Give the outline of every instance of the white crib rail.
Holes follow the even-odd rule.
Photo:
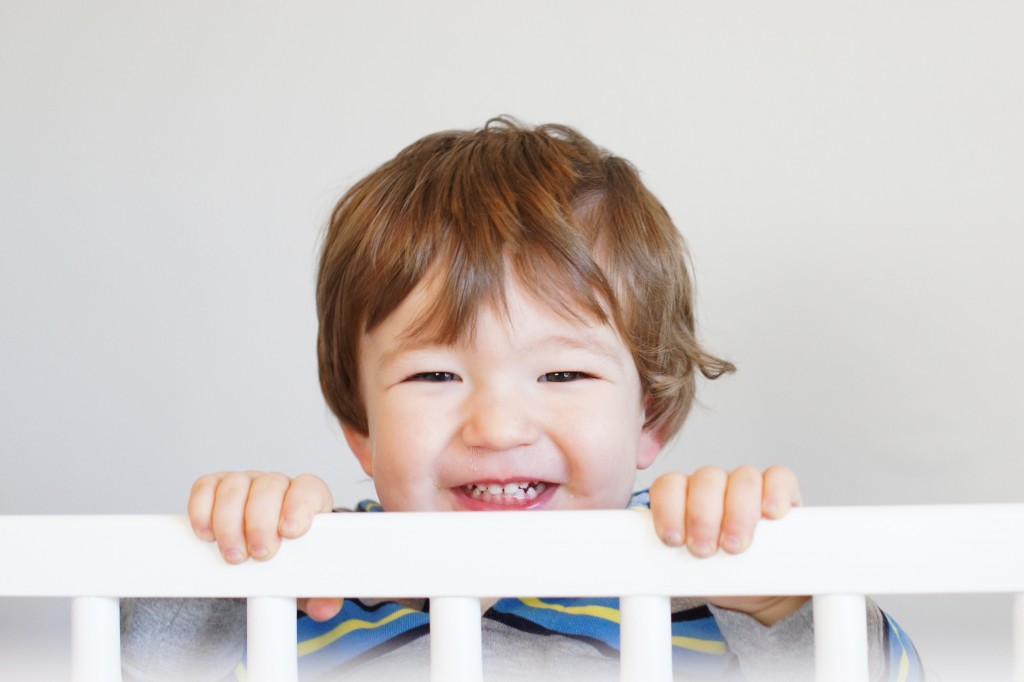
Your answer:
[[[231,566],[221,560],[214,545],[197,542],[183,516],[0,516],[0,539],[6,556],[0,596],[73,596],[73,673],[75,682],[120,680],[117,597],[249,597],[249,680],[283,682],[296,679],[294,595],[431,597],[432,676],[445,682],[481,680],[479,598],[492,595],[621,597],[623,680],[670,680],[669,595],[815,595],[816,661],[820,681],[867,680],[863,594],[1018,593],[1015,612],[1016,682],[1024,682],[1024,504],[796,509],[783,521],[760,524],[754,545],[742,555],[696,560],[683,550],[666,549],[655,536],[649,513],[633,511],[445,514],[340,514],[320,516],[305,539],[287,543],[273,561]],[[372,572],[353,557],[374,557]]]

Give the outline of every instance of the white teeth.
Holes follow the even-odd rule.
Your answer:
[[[462,488],[471,498],[497,504],[513,504],[535,499],[546,489],[546,484],[539,482],[524,481],[508,483],[503,485],[495,483],[487,484],[468,484]]]

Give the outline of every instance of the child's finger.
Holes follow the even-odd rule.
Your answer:
[[[282,537],[295,538],[307,532],[311,525],[313,516],[318,513],[330,512],[333,507],[333,497],[326,483],[317,477],[304,473],[292,480],[281,507],[279,532]]]
[[[223,475],[217,486],[212,519],[212,528],[217,540],[223,558],[230,563],[242,563],[247,557],[247,553],[244,532],[244,513],[252,478],[249,473],[232,472]]]
[[[291,480],[282,473],[263,473],[252,479],[244,514],[245,538],[249,555],[258,560],[266,560],[275,555],[280,545],[280,537],[278,533],[278,524],[284,498]]]
[[[684,474],[677,472],[671,472],[658,477],[651,486],[649,491],[650,499],[650,507],[656,532],[665,544],[671,546],[682,546],[685,540],[684,531],[684,521],[687,485],[687,478]]]
[[[687,547],[694,556],[709,556],[717,552],[723,514],[724,499],[727,483],[727,473],[721,469],[716,467],[703,467],[690,476],[687,489],[685,534]]]
[[[309,598],[298,600],[298,608],[305,613],[312,619],[319,622],[326,621],[336,616],[340,611],[343,605],[343,599],[337,598]]]
[[[786,467],[776,465],[768,468],[764,474],[763,508],[762,513],[765,518],[776,519],[785,516],[792,507],[801,505],[802,501],[797,478],[793,471]]]
[[[214,540],[214,535],[212,527],[212,516],[217,484],[220,480],[220,474],[212,474],[203,476],[196,480],[192,487],[188,502],[188,515],[192,529],[200,539],[209,542]]]
[[[755,527],[762,514],[762,473],[752,466],[744,466],[735,470],[728,475],[720,543],[725,552],[738,553],[746,549],[752,541]]]

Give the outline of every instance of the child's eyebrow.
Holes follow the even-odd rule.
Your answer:
[[[606,344],[588,334],[580,338],[556,334],[537,339],[525,345],[521,350],[522,354],[529,355],[550,347],[589,352],[612,363],[619,368],[623,367],[622,357]],[[381,365],[388,365],[404,354],[424,350],[455,347],[462,345],[468,346],[471,344],[443,344],[431,339],[418,336],[407,336],[396,339],[394,345],[384,351],[380,358]]]
[[[419,336],[404,336],[396,338],[394,343],[381,354],[380,359],[381,365],[387,365],[393,362],[399,357],[407,353],[430,349],[444,348],[449,346],[433,340]]]
[[[542,348],[551,346],[573,350],[580,350],[594,354],[611,362],[619,368],[623,366],[622,358],[603,342],[587,334],[582,338],[559,335],[553,335],[538,340],[528,345],[524,352],[531,353]]]

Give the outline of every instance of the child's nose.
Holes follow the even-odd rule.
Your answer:
[[[539,428],[529,412],[529,407],[524,400],[511,394],[493,390],[477,392],[473,397],[463,427],[462,436],[465,444],[470,447],[499,451],[534,443],[539,435]]]

